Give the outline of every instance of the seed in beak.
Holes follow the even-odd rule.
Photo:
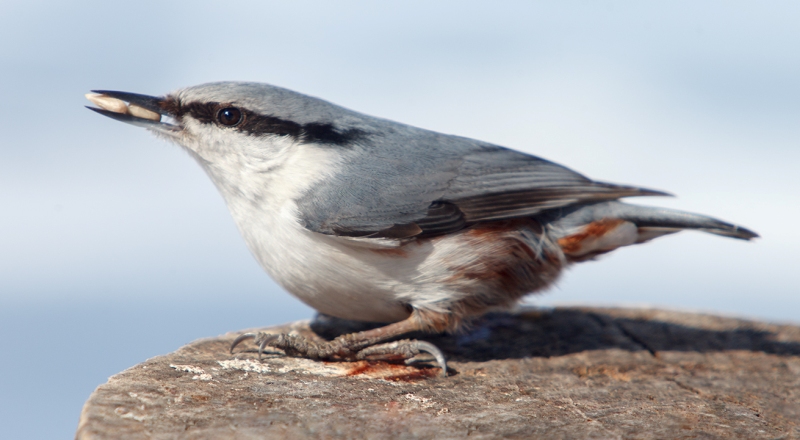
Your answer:
[[[129,114],[135,117],[145,119],[156,121],[160,121],[162,116],[158,113],[134,104],[127,105],[125,101],[101,94],[93,93],[87,93],[85,97],[100,108],[113,112],[123,114]]]
[[[135,104],[130,104],[128,107],[128,113],[136,117],[156,121],[161,121],[161,115],[153,111],[146,109]]]
[[[124,101],[100,94],[92,93],[88,93],[84,96],[94,104],[103,109],[117,113],[125,114],[128,113],[128,106]]]

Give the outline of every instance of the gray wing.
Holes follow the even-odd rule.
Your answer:
[[[621,197],[665,194],[639,188],[596,182],[564,167],[534,156],[469,139],[445,135],[405,126],[401,126],[379,136],[367,136],[355,149],[343,153],[345,158],[341,168],[321,184],[307,192],[298,202],[301,220],[307,229],[329,235],[376,238],[405,238],[440,235],[456,231],[478,222],[533,216],[545,210],[577,204],[616,199]]]

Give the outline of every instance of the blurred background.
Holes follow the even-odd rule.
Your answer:
[[[494,2],[404,0],[395,2],[331,1],[256,2],[57,1],[0,2],[0,323],[0,424],[6,438],[64,438],[73,435],[84,400],[110,375],[198,338],[310,317],[314,312],[274,285],[249,254],[215,188],[187,154],[139,129],[85,111],[83,93],[96,88],[160,95],[180,87],[216,80],[245,80],[267,82],[323,98],[355,110],[446,133],[472,137],[529,152],[566,165],[593,178],[669,191],[677,198],[650,198],[640,202],[705,213],[755,229],[764,237],[752,244],[698,233],[684,233],[613,254],[570,270],[556,289],[527,301],[532,304],[645,305],[712,312],[783,322],[799,322],[798,261],[800,198],[800,2],[691,1],[655,2],[622,1]]]

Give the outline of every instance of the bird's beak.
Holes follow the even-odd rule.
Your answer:
[[[86,106],[91,110],[113,119],[149,129],[157,132],[175,136],[182,130],[174,121],[176,115],[172,112],[167,99],[145,95],[126,92],[101,90],[94,90],[84,96],[99,108]],[[165,115],[167,120],[163,120]]]

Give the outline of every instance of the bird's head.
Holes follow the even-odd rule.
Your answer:
[[[100,108],[88,107],[96,112],[117,120],[146,128],[160,136],[180,144],[207,166],[231,160],[257,167],[260,162],[271,162],[298,144],[316,144],[346,147],[351,145],[367,132],[363,127],[363,116],[319,99],[267,84],[239,82],[217,82],[182,89],[161,97],[119,91],[97,90],[85,96]]]
[[[265,191],[276,191],[279,185],[287,195],[296,195],[323,176],[335,171],[336,167],[372,129],[370,118],[319,99],[267,84],[236,82],[217,82],[181,89],[162,97],[117,91],[97,90],[86,97],[97,106],[89,109],[114,119],[144,128],[183,147],[201,164],[229,202],[245,199],[252,201],[262,199]]]

